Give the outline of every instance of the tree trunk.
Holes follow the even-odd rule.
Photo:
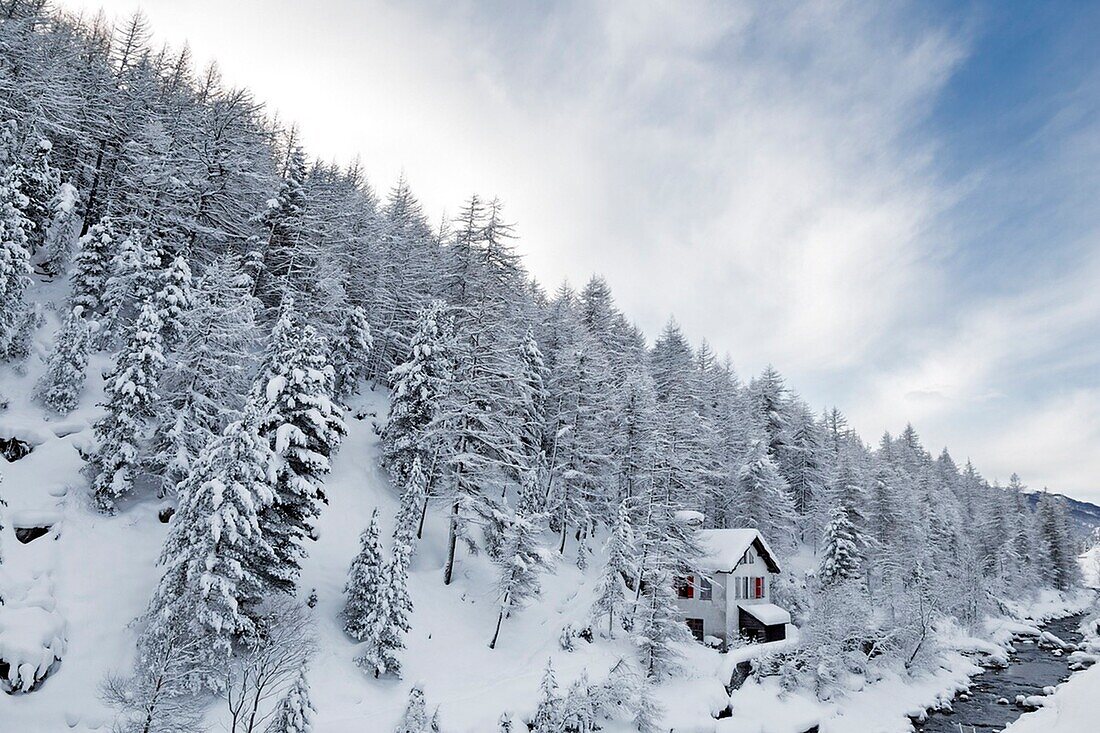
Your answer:
[[[504,607],[502,606],[499,613],[493,637],[489,644],[489,649],[495,649],[501,627],[504,614]]]
[[[428,503],[428,497],[426,493],[423,502],[418,525],[417,536],[418,540],[422,539]]]
[[[86,234],[91,225],[91,219],[98,204],[97,199],[102,163],[106,145],[106,141],[101,139],[99,147],[85,213],[81,227],[80,236]]]
[[[448,555],[444,578],[444,584],[449,585],[452,580],[457,538],[457,521],[459,509],[458,501],[455,501],[452,507],[452,513],[449,532]]]

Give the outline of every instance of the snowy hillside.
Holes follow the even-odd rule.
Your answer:
[[[505,710],[528,717],[538,704],[540,683],[549,658],[564,689],[584,671],[596,682],[621,660],[633,660],[634,650],[624,634],[618,642],[577,643],[573,653],[563,652],[558,641],[565,626],[585,627],[593,595],[594,573],[582,574],[566,556],[545,583],[542,602],[506,621],[496,650],[488,649],[497,605],[495,571],[486,559],[470,559],[450,588],[440,583],[446,550],[446,521],[430,516],[410,571],[410,591],[415,607],[404,659],[404,679],[373,680],[355,665],[356,645],[344,632],[339,617],[348,568],[371,512],[378,507],[387,536],[398,499],[378,461],[377,421],[389,408],[385,392],[374,392],[355,401],[351,411],[364,419],[349,419],[348,434],[327,484],[329,503],[318,522],[319,540],[310,546],[301,581],[302,601],[314,590],[319,600],[313,612],[320,645],[310,672],[319,730],[335,733],[389,730],[401,716],[411,684],[422,682],[430,706],[437,706],[450,731],[491,730]],[[40,371],[36,367],[23,377],[7,371],[0,381],[0,392],[14,396],[0,419],[0,437],[16,437],[35,446],[30,454],[16,462],[0,464],[7,507],[0,544],[5,560],[0,595],[12,606],[26,593],[30,598],[45,598],[64,622],[66,644],[58,670],[35,693],[0,699],[0,721],[18,731],[107,730],[114,715],[97,698],[98,687],[107,672],[123,670],[132,663],[136,634],[130,624],[143,613],[160,573],[155,564],[168,528],[156,518],[164,502],[151,498],[133,502],[118,516],[102,516],[89,503],[77,448],[88,440],[89,424],[99,415],[97,390],[91,390],[79,409],[65,419],[50,420],[24,398]],[[682,650],[691,660],[691,673],[660,694],[682,726],[694,718],[703,724],[728,703],[718,673],[723,665],[716,652],[684,643]],[[15,539],[15,527],[49,522],[51,532],[24,545]],[[225,722],[224,706],[212,701],[207,720],[213,727]],[[105,359],[92,364],[92,374],[105,367]]]
[[[859,435],[836,406],[819,414],[773,365],[748,378],[673,321],[648,336],[621,310],[603,278],[548,291],[528,273],[502,201],[471,194],[452,222],[430,223],[404,177],[380,197],[360,167],[312,161],[298,134],[243,91],[192,69],[188,51],[154,50],[140,14],[114,28],[97,18],[53,14],[40,3],[12,2],[0,24],[0,447],[0,731],[307,733],[593,733],[804,733],[902,733],[930,707],[943,707],[989,661],[1005,663],[1014,634],[1037,636],[1042,619],[1088,608],[1067,502],[1052,494],[1030,503],[1020,475],[1001,488],[945,449],[931,452],[913,424],[872,439]]]

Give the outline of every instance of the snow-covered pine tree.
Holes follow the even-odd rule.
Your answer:
[[[66,415],[76,408],[85,387],[91,332],[89,324],[81,315],[82,307],[78,306],[65,316],[56,338],[54,346],[46,363],[46,368],[35,386],[35,398],[49,409],[61,415]]]
[[[295,681],[280,702],[276,716],[267,727],[265,733],[312,733],[314,729],[314,719],[316,711],[310,698],[310,693],[306,668],[304,664]]]
[[[427,494],[426,493],[426,479],[418,456],[414,456],[402,495],[397,515],[395,519],[394,542],[403,541],[410,545],[410,552],[414,541],[420,538]]]
[[[278,559],[259,526],[259,511],[275,499],[270,486],[269,468],[273,459],[270,448],[257,432],[259,416],[250,409],[202,452],[179,489],[179,505],[159,560],[165,569],[148,609],[148,626],[142,644],[158,644],[180,633],[200,638],[214,660],[226,659],[236,641],[252,639],[256,631],[256,606],[273,587],[269,581]],[[223,682],[212,676],[202,683],[215,687]]]
[[[106,415],[98,420],[93,427],[96,444],[94,451],[86,457],[85,473],[89,478],[97,509],[113,514],[117,500],[131,490],[145,438],[145,423],[153,414],[153,409],[158,399],[156,388],[165,360],[160,332],[162,326],[159,315],[151,302],[146,302],[142,308],[125,346],[117,353],[115,367],[108,376],[104,387]]]
[[[372,642],[371,634],[375,632],[376,619],[380,617],[378,607],[382,599],[381,586],[384,564],[379,535],[378,512],[375,508],[368,526],[360,536],[360,550],[352,562],[345,587],[347,599],[343,610],[344,628],[347,634],[358,641]]]
[[[186,259],[181,255],[176,255],[165,269],[159,273],[158,286],[153,296],[153,302],[159,313],[163,324],[163,339],[166,348],[173,349],[183,336],[185,326],[185,319],[187,312],[194,304],[192,289],[192,274]]]
[[[866,547],[866,540],[858,531],[850,521],[846,507],[839,505],[834,510],[831,521],[826,525],[822,540],[822,550],[819,568],[819,576],[823,585],[830,585],[860,577],[862,573],[863,554]]]
[[[21,177],[21,191],[27,198],[25,214],[32,226],[28,233],[28,244],[33,255],[45,242],[54,211],[53,207],[61,185],[59,171],[51,165],[50,158],[53,145],[45,138],[39,140],[33,151],[31,159],[23,171]]]
[[[294,275],[300,275],[306,263],[304,248],[307,238],[305,230],[306,206],[305,182],[307,177],[306,157],[297,140],[297,130],[292,128],[283,158],[281,177],[277,194],[266,202],[266,207],[259,218],[266,235],[262,250],[264,267],[258,279],[257,293],[268,306],[279,304],[284,298],[293,294],[292,281],[302,284]]]
[[[495,560],[500,570],[497,590],[500,606],[496,627],[488,648],[495,649],[503,619],[514,611],[522,609],[541,593],[540,575],[550,566],[546,550],[539,541],[540,530],[538,526],[540,515],[528,513],[528,508],[521,502],[506,526],[500,552]],[[532,470],[524,480],[534,484],[538,480]]]
[[[41,270],[51,277],[60,274],[69,263],[72,247],[79,233],[80,217],[78,210],[79,194],[75,186],[66,182],[61,185],[55,198],[51,203],[52,216],[47,229],[39,262]]]
[[[551,659],[548,658],[546,667],[540,685],[541,696],[535,713],[530,723],[531,733],[561,733],[563,724],[563,712],[564,702],[558,692],[558,686]]]
[[[429,485],[432,481],[437,447],[428,444],[429,427],[435,422],[441,408],[442,400],[453,374],[451,347],[452,337],[450,320],[445,314],[446,306],[442,300],[434,300],[419,312],[410,346],[409,359],[390,371],[390,416],[382,432],[383,461],[396,484],[404,486],[408,484],[408,474],[414,460],[420,461]]]
[[[497,733],[517,733],[511,714],[505,710],[498,719]]]
[[[263,416],[259,432],[269,441],[276,458],[275,502],[261,511],[261,528],[281,561],[282,575],[278,585],[288,590],[294,587],[305,552],[304,540],[314,538],[313,523],[324,500],[323,482],[330,469],[330,459],[346,431],[341,408],[331,397],[332,369],[327,359],[325,344],[312,326],[296,327],[292,304],[288,301],[272,333],[265,369],[254,386],[251,398]]]
[[[423,685],[418,683],[411,688],[406,707],[400,721],[393,733],[430,733],[434,730],[433,725],[433,716],[428,715],[425,696],[423,690]]]
[[[104,325],[99,334],[108,343],[127,337],[131,322],[144,303],[148,302],[157,292],[157,277],[160,266],[160,255],[156,248],[156,243],[149,241],[147,233],[135,228],[120,243],[111,261],[106,281],[103,299],[104,309]]]
[[[119,238],[113,219],[105,216],[90,228],[79,240],[78,252],[74,259],[71,277],[72,292],[71,305],[84,307],[84,317],[95,319],[100,317],[106,310],[106,287],[111,268],[111,264],[119,245]]]
[[[789,550],[796,542],[796,515],[786,482],[768,452],[766,442],[757,440],[753,445],[743,465],[739,471],[731,514],[735,525],[759,529],[773,547]]]
[[[606,560],[598,587],[597,596],[592,608],[592,618],[598,621],[606,617],[608,636],[613,638],[615,622],[622,624],[624,617],[623,611],[627,603],[625,579],[634,575],[630,558],[633,556],[633,541],[629,516],[628,499],[624,499],[619,508],[615,522],[610,531],[605,546]]]
[[[232,421],[239,417],[242,400],[253,376],[255,343],[257,339],[254,302],[250,294],[251,283],[231,258],[219,258],[207,266],[194,292],[193,305],[182,314],[181,337],[174,352],[169,357],[158,390],[161,397],[157,427],[153,438],[151,467],[162,479],[162,493],[169,493],[184,478],[196,456]]]
[[[411,537],[403,531],[395,536],[393,549],[390,560],[384,564],[380,581],[381,605],[384,615],[380,622],[375,670],[376,676],[382,673],[400,676],[401,665],[397,653],[405,647],[403,637],[411,629],[409,617],[413,610],[412,601],[408,591],[408,580],[407,573],[412,551]]]
[[[355,306],[348,311],[344,321],[340,336],[332,346],[332,360],[335,378],[334,396],[338,399],[345,399],[355,392],[360,382],[367,377],[373,341],[368,320],[365,313],[361,307]]]
[[[33,224],[26,216],[25,211],[28,205],[28,199],[21,189],[22,168],[15,159],[14,148],[14,121],[0,126],[3,133],[0,137],[0,170],[0,358],[11,359],[14,343],[27,312],[23,294],[30,281],[30,254],[29,237],[33,230]]]

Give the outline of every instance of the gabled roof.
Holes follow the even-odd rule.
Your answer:
[[[703,529],[699,532],[700,543],[705,555],[699,561],[700,570],[716,572],[732,572],[750,546],[755,548],[772,573],[777,573],[781,570],[775,555],[767,545],[759,531],[753,528]]]

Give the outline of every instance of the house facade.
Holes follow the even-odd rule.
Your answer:
[[[727,644],[740,637],[761,641],[774,641],[786,638],[786,625],[791,621],[788,613],[771,602],[773,579],[781,571],[777,560],[758,531],[752,528],[700,530],[699,535],[704,554],[698,565],[699,572],[677,578],[676,585],[677,605],[684,621],[698,641],[716,639]]]

